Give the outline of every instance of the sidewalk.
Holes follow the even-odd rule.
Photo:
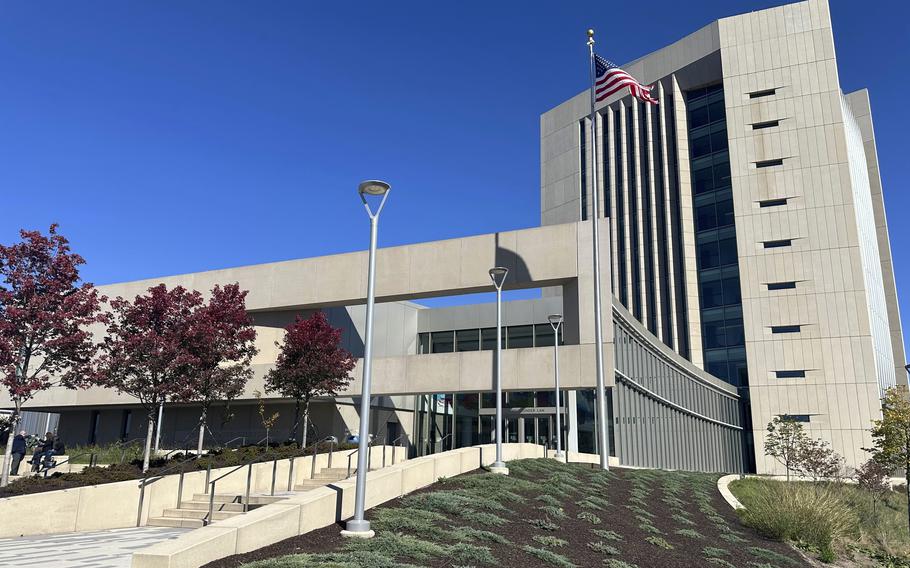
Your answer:
[[[172,539],[190,529],[151,527],[141,527],[82,533],[71,533],[22,537],[11,539],[0,539],[0,566],[70,568],[130,568],[132,552],[162,541]]]

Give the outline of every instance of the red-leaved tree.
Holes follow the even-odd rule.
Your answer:
[[[98,383],[137,399],[146,412],[148,425],[143,460],[143,471],[148,469],[153,433],[153,425],[159,406],[176,393],[186,392],[192,382],[192,360],[184,344],[195,310],[204,303],[201,294],[178,286],[169,291],[163,283],[149,289],[147,294],[138,296],[132,301],[118,297],[110,302],[113,316],[109,326],[97,367]]]
[[[0,245],[0,378],[15,408],[11,432],[18,428],[22,406],[37,393],[58,385],[70,388],[91,386],[90,363],[98,350],[88,326],[106,321],[99,305],[104,299],[90,283],[79,283],[79,266],[85,263],[84,259],[70,250],[68,240],[57,232],[57,224],[52,224],[47,235],[37,231],[20,231],[21,242],[8,246]],[[12,444],[8,442],[4,456],[0,486],[7,486]]]
[[[236,284],[229,284],[223,288],[216,285],[207,304],[199,306],[194,312],[188,323],[184,343],[188,356],[188,380],[182,384],[182,389],[174,395],[174,399],[189,402],[199,402],[202,406],[200,418],[197,451],[201,453],[209,408],[214,400],[230,401],[242,393],[247,382],[252,376],[251,361],[257,352],[254,344],[256,332],[246,311],[245,300],[248,292],[243,290]]]
[[[328,395],[334,396],[338,390],[345,388],[351,380],[350,373],[355,365],[355,358],[339,345],[342,331],[330,325],[321,310],[306,320],[299,317],[287,327],[283,344],[276,342],[280,350],[275,366],[266,376],[265,385],[266,391],[275,391],[284,396],[295,400],[294,422],[290,434],[290,439],[297,440],[301,419],[301,406],[306,414],[312,397]],[[307,429],[304,424],[304,436]]]

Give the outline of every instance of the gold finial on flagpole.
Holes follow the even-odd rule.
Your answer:
[[[594,43],[594,33],[595,33],[594,29],[590,28],[587,31],[588,40],[588,44],[590,45]]]

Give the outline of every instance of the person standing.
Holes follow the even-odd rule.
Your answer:
[[[18,475],[18,471],[21,461],[23,460],[27,450],[27,444],[26,440],[27,434],[26,430],[22,430],[13,438],[12,459],[10,473],[12,475]]]

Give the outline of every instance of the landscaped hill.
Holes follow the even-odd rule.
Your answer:
[[[792,568],[809,565],[790,546],[767,540],[741,525],[734,513],[717,492],[715,475],[649,470],[615,469],[607,473],[586,464],[563,464],[545,458],[509,462],[510,476],[494,475],[481,470],[443,481],[367,512],[377,536],[371,540],[343,539],[336,525],[281,542],[252,553],[230,557],[208,564],[210,568],[245,566],[252,568],[383,568],[407,565],[438,567],[473,566],[529,566],[639,568],[663,567]]]

